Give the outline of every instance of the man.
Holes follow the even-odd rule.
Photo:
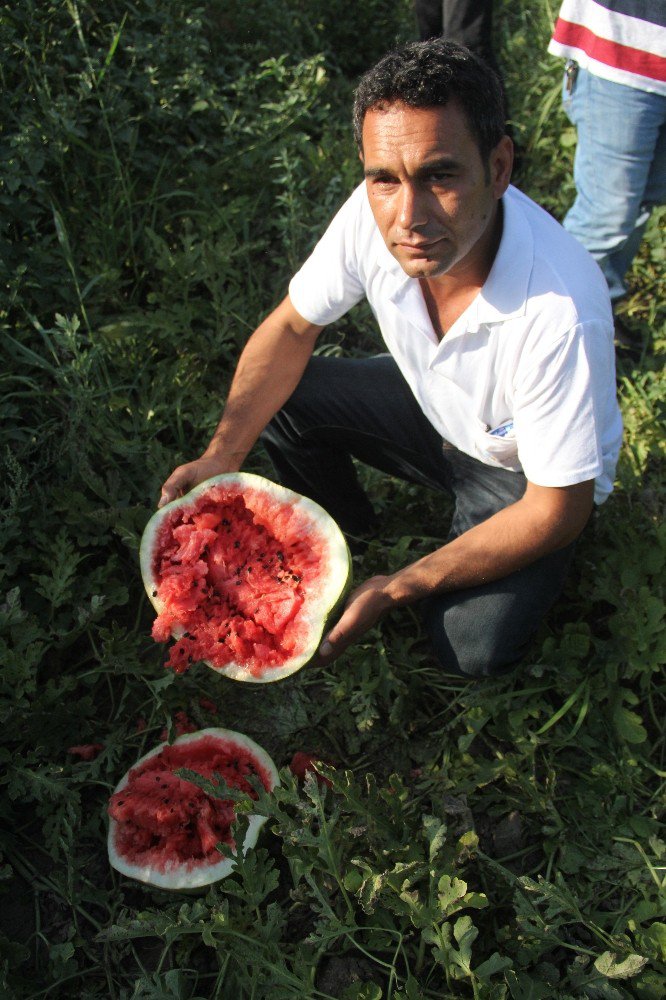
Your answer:
[[[618,0],[563,0],[548,51],[567,59],[563,90],[564,109],[577,130],[578,139],[574,164],[576,199],[562,224],[587,248],[605,274],[613,306],[619,304],[627,293],[625,277],[638,250],[652,208],[666,200],[666,4]],[[616,334],[619,348],[640,347],[639,340],[616,318]]]
[[[538,624],[561,589],[574,546],[596,500],[600,503],[610,492],[622,429],[615,392],[611,310],[603,277],[584,249],[541,209],[509,185],[513,145],[504,132],[501,88],[493,72],[462,46],[439,39],[406,46],[384,57],[361,81],[355,98],[354,123],[365,179],[339,212],[313,253],[290,283],[289,295],[257,329],[243,350],[220,424],[202,458],[176,469],[163,486],[162,504],[213,474],[237,470],[261,433],[282,482],[323,504],[349,534],[372,532],[375,514],[356,478],[351,455],[384,471],[453,495],[456,504],[448,543],[393,574],[373,577],[356,589],[320,649],[320,661],[329,663],[394,607],[415,602],[423,612],[437,657],[446,669],[476,676],[501,671],[521,659]],[[366,359],[311,357],[318,334],[365,296],[369,299],[390,354]]]

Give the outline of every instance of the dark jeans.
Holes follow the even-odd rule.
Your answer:
[[[365,359],[313,357],[293,395],[264,431],[262,439],[282,484],[308,496],[328,510],[345,532],[355,535],[371,533],[377,523],[374,511],[358,480],[352,457],[384,472],[453,496],[455,507],[448,537],[452,539],[522,497],[527,485],[524,475],[491,467],[443,443],[423,413],[392,358],[384,355]],[[521,658],[545,613],[561,591],[574,549],[573,544],[495,582],[436,596],[421,602],[424,620],[438,658],[447,670],[471,676],[489,675],[503,671]]]

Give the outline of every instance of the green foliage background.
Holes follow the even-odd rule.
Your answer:
[[[311,671],[261,690],[226,682],[200,666],[181,679],[164,674],[138,572],[138,541],[166,472],[201,448],[217,420],[237,353],[255,324],[283,296],[287,280],[359,176],[348,120],[350,95],[357,75],[395,41],[416,36],[409,2],[323,0],[212,0],[208,3],[26,0],[0,4],[0,388],[0,755],[1,809],[0,994],[7,997],[280,998],[662,998],[666,989],[663,804],[665,763],[664,496],[664,212],[655,212],[634,271],[624,314],[645,342],[640,358],[619,358],[619,387],[626,429],[616,491],[585,533],[572,580],[520,672],[476,686],[441,674],[431,660],[414,614],[396,615],[329,670]],[[202,898],[173,899],[134,886],[108,869],[105,846],[106,800],[120,776],[181,710],[198,724],[237,727],[265,745],[280,767],[303,747],[335,762],[332,790],[297,786],[286,770],[280,795],[264,802],[269,832],[234,877]],[[575,135],[559,109],[560,64],[545,53],[554,11],[549,2],[497,4],[496,39],[521,156],[517,183],[560,218],[573,197],[571,167]],[[356,565],[357,576],[398,566],[444,540],[439,497],[366,473],[383,520],[383,536]],[[368,310],[360,307],[327,333],[321,351],[372,351],[378,343]],[[97,759],[80,762],[67,748],[102,743]],[[269,472],[259,452],[250,467]]]

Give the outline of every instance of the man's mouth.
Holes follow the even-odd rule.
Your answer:
[[[419,243],[399,242],[395,245],[402,251],[417,256],[426,256],[436,247],[440,244],[444,237],[441,237],[434,240]]]

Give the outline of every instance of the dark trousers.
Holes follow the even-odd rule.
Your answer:
[[[441,36],[448,40],[457,42],[466,46],[497,70],[492,43],[492,0],[415,0],[415,9],[420,40],[424,41],[428,39]]]
[[[455,505],[448,538],[454,538],[520,498],[527,487],[524,475],[489,466],[453,448],[446,446],[424,415],[391,356],[362,359],[313,357],[297,389],[264,431],[262,439],[282,484],[311,498],[328,510],[345,532],[354,535],[371,534],[377,522],[373,508],[358,480],[352,457],[386,473],[452,496]],[[501,672],[520,660],[544,615],[561,591],[574,549],[573,544],[495,582],[436,596],[421,602],[421,610],[437,657],[448,671],[477,677]]]

